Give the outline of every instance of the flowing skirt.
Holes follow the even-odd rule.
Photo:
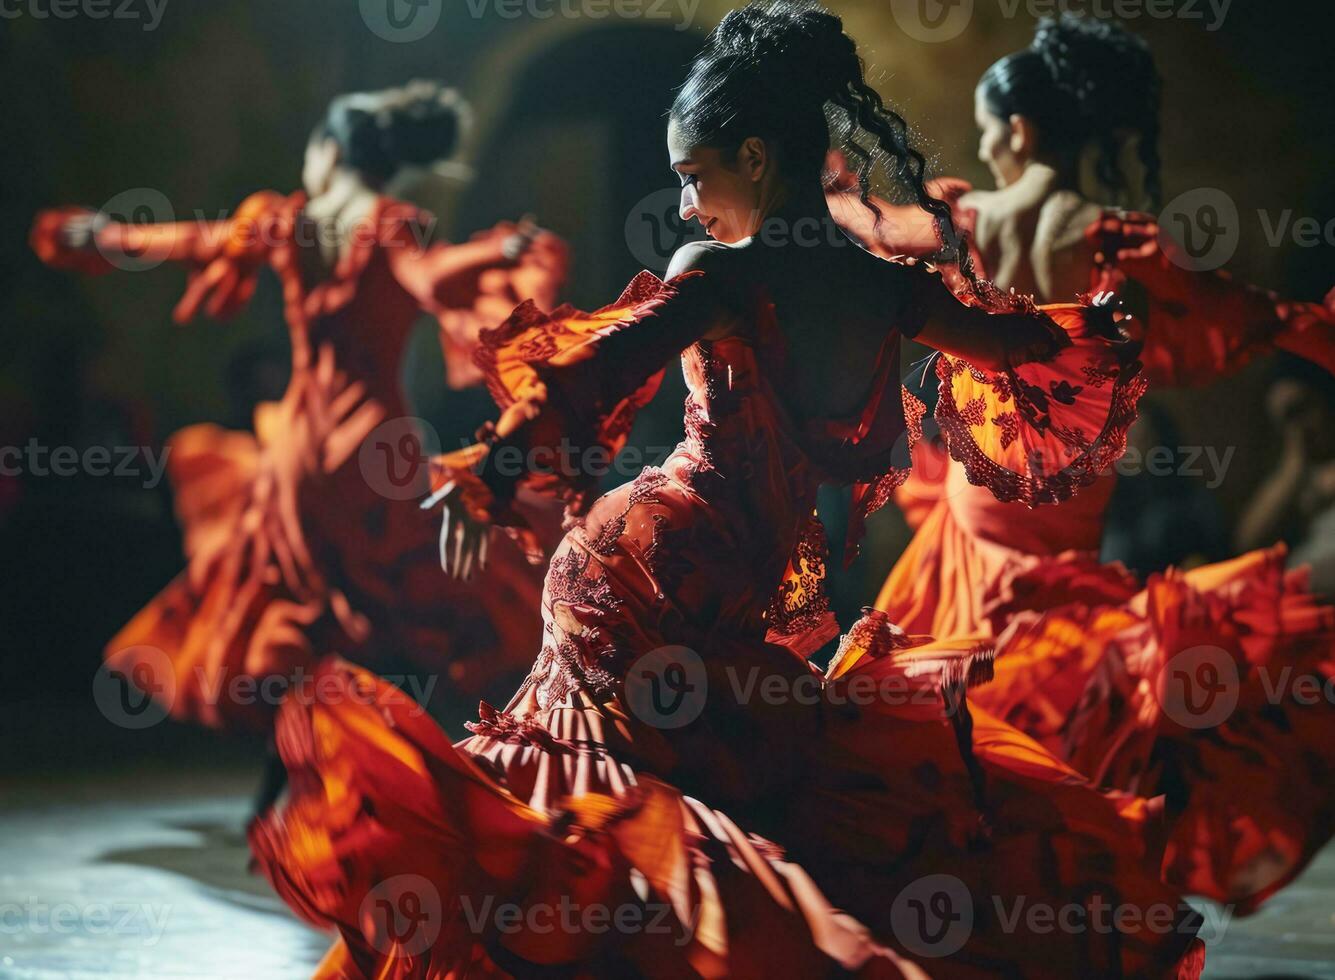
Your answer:
[[[871,976],[944,977],[1197,976],[1203,960],[1195,916],[1160,879],[1162,822],[1157,805],[1134,796],[1101,793],[1032,740],[987,713],[969,713],[967,687],[986,678],[989,656],[973,639],[926,644],[871,616],[852,629],[828,678],[743,624],[759,603],[742,601],[745,561],[703,502],[668,473],[653,470],[600,500],[555,553],[543,595],[543,648],[530,676],[504,711],[485,706],[472,737],[454,745],[402,692],[341,661],[321,665],[322,684],[283,705],[277,743],[292,776],[288,801],[252,827],[251,842],[261,868],[290,905],[340,937],[321,975],[395,977],[527,975],[549,968],[570,976],[818,976],[853,971]]]

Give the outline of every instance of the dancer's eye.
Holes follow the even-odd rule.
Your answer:
[[[681,186],[684,188],[698,183],[698,174],[681,174]]]

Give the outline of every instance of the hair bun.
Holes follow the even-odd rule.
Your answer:
[[[400,88],[341,96],[331,105],[327,126],[329,132],[340,143],[346,164],[372,180],[386,181],[407,165],[426,166],[452,156],[469,122],[468,105],[457,91],[436,81],[416,80]]]
[[[1039,22],[1031,47],[1047,64],[1054,82],[1071,102],[1082,119],[1094,121],[1101,127],[1135,127],[1149,114],[1157,113],[1159,82],[1150,51],[1145,41],[1110,21],[1067,12],[1058,18],[1044,18]]]
[[[779,0],[765,7],[752,4],[728,13],[710,38],[718,52],[754,62],[761,75],[774,80],[777,87],[789,92],[796,88],[808,90],[812,100],[822,103],[845,93],[852,82],[862,74],[855,43],[844,31],[842,19],[814,3]]]

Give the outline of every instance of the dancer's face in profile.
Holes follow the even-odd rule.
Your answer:
[[[1027,122],[1018,116],[1008,120],[1001,118],[991,111],[980,88],[975,95],[975,120],[980,132],[979,159],[990,168],[997,188],[1004,188],[1019,179],[1030,159],[1030,142]]]
[[[671,166],[682,182],[679,212],[683,221],[697,220],[712,238],[725,243],[734,243],[754,234],[759,224],[763,182],[766,171],[767,157],[763,141],[753,138],[745,141],[733,160],[717,148],[685,145],[677,123],[673,119],[668,127],[668,147]]]
[[[303,186],[309,196],[314,197],[324,193],[329,187],[339,159],[339,150],[337,142],[332,138],[317,136],[309,142],[306,151],[302,175]]]

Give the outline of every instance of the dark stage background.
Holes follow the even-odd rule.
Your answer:
[[[576,262],[567,298],[585,308],[610,300],[641,264],[626,243],[626,219],[646,194],[672,185],[663,144],[663,111],[703,33],[733,4],[706,0],[684,31],[680,4],[662,4],[663,17],[596,16],[615,4],[534,4],[558,16],[501,16],[515,5],[444,0],[438,25],[419,41],[397,43],[377,35],[356,0],[169,0],[151,31],[145,3],[138,19],[41,16],[44,0],[24,0],[0,21],[0,446],[152,447],[183,425],[208,420],[247,429],[254,403],[282,392],[288,348],[276,283],[265,280],[252,306],[231,322],[174,326],[169,318],[185,276],[169,268],[83,280],[42,267],[27,249],[27,229],[37,209],[71,202],[95,206],[134,188],[160,191],[179,215],[219,213],[261,188],[296,189],[306,137],[334,94],[428,77],[457,84],[474,103],[478,125],[465,157],[478,174],[468,187],[432,178],[411,193],[436,211],[453,239],[530,210],[572,244]],[[104,641],[183,566],[167,483],[146,489],[143,477],[28,475],[0,477],[0,734],[0,774],[51,767],[73,770],[117,760],[248,753],[252,747],[172,724],[141,734],[115,729],[96,712],[90,687]],[[1243,223],[1233,266],[1240,276],[1299,298],[1318,299],[1335,280],[1335,247],[1270,241],[1258,215],[1335,218],[1335,72],[1329,56],[1335,13],[1329,4],[1235,0],[1217,31],[1198,19],[1135,16],[1127,23],[1151,41],[1166,79],[1163,146],[1166,199],[1195,187],[1220,187],[1236,202]],[[937,170],[988,185],[974,148],[971,89],[994,59],[1029,42],[1034,18],[1024,5],[978,0],[970,26],[953,41],[925,44],[904,33],[889,0],[847,0],[834,4],[861,45],[878,89],[927,135]],[[1185,444],[1237,447],[1229,477],[1213,494],[1224,515],[1234,517],[1276,456],[1260,405],[1271,366],[1262,363],[1227,383],[1188,394],[1154,396],[1173,415]],[[469,431],[487,409],[485,397],[445,393],[433,330],[424,320],[407,372],[419,411],[446,436]],[[836,593],[844,615],[872,596],[907,537],[893,509],[878,517],[864,554]],[[635,435],[644,445],[669,446],[680,434],[681,381],[675,377]]]

